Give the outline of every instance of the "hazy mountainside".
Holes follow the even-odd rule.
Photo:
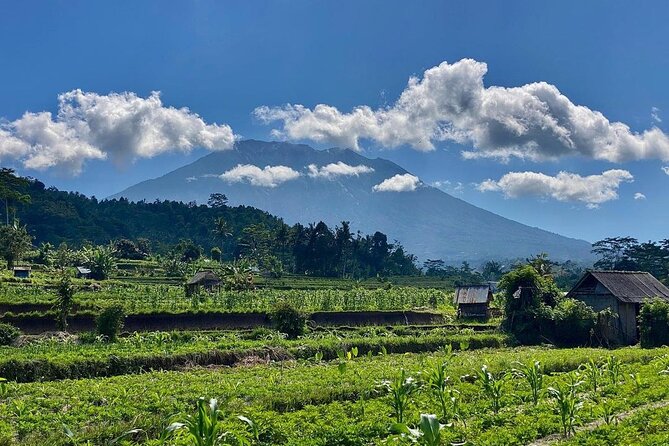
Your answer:
[[[380,158],[369,159],[349,149],[316,150],[306,145],[248,140],[238,142],[234,150],[212,153],[192,163],[158,178],[141,182],[113,196],[125,197],[132,201],[166,199],[205,203],[211,193],[220,192],[227,194],[231,205],[241,204],[256,207],[283,218],[289,224],[323,221],[332,226],[344,220],[351,222],[352,229],[368,233],[378,230],[387,234],[390,240],[398,240],[411,252],[423,259],[438,258],[451,261],[525,257],[545,251],[554,259],[592,259],[589,242],[569,238],[510,220],[472,205],[435,188],[422,184],[413,192],[375,192],[372,187],[395,175],[408,173],[396,164]],[[265,187],[242,182],[228,182],[219,176],[240,164],[257,166],[262,169],[266,166],[287,166],[299,172],[300,176],[272,187]],[[364,165],[372,168],[373,172],[327,178],[310,176],[308,166],[313,164],[320,168],[339,161],[352,166]]]

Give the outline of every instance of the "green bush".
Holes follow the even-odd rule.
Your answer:
[[[557,344],[570,346],[583,345],[588,342],[597,322],[597,314],[587,305],[581,301],[573,299],[563,299],[552,309],[552,317],[554,324],[554,331],[553,338]]]
[[[0,345],[5,346],[10,345],[21,335],[21,331],[17,328],[10,324],[0,323]]]
[[[124,309],[120,306],[111,306],[103,311],[96,319],[96,327],[97,333],[106,337],[108,341],[113,342],[117,339],[118,335],[123,327],[124,323],[125,315]]]
[[[289,339],[294,339],[303,334],[304,334],[306,327],[306,316],[289,302],[285,300],[280,300],[275,303],[270,313],[270,318],[274,327],[280,332],[286,334]]]
[[[643,348],[650,348],[665,345],[669,345],[669,302],[659,299],[652,299],[641,306],[639,317],[640,333],[640,343]]]

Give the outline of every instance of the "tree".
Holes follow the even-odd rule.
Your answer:
[[[114,244],[114,249],[115,253],[118,258],[123,259],[140,260],[145,258],[146,256],[138,247],[134,242],[128,239],[123,238],[118,240]]]
[[[637,239],[630,237],[611,237],[595,242],[592,246],[592,252],[601,257],[594,265],[595,268],[608,270],[625,269],[625,265],[628,265],[630,260],[629,255],[630,249],[638,243]]]
[[[202,253],[202,247],[194,242],[190,239],[183,239],[173,248],[172,252],[182,261],[187,262],[191,262],[197,260],[201,257]]]
[[[11,210],[16,210],[11,207],[12,203],[30,203],[30,195],[21,192],[17,189],[27,186],[28,182],[25,178],[17,177],[13,169],[5,168],[0,168],[0,199],[2,199],[5,205],[6,225],[10,225],[10,220],[9,215]]]
[[[501,277],[504,272],[504,266],[500,263],[496,261],[489,261],[484,264],[482,269],[481,274],[485,280],[490,281],[497,281]]]
[[[56,312],[56,321],[58,329],[62,331],[67,330],[68,324],[67,319],[72,310],[74,294],[75,294],[76,290],[67,271],[63,269],[60,274],[60,275],[57,287]]]
[[[0,254],[7,263],[7,268],[11,270],[16,262],[21,260],[28,250],[30,250],[32,246],[32,237],[28,232],[26,226],[20,226],[17,221],[12,224],[0,227]]]
[[[227,205],[228,199],[226,195],[221,193],[211,193],[207,203],[209,207],[214,208],[222,208],[226,206]]]
[[[91,278],[98,280],[105,280],[115,271],[117,266],[115,252],[112,246],[98,246],[94,247],[86,246],[81,250],[80,254],[84,265],[91,270]]]
[[[552,276],[553,272],[553,267],[557,265],[556,263],[550,260],[547,253],[543,252],[527,259],[527,263],[533,267],[537,272],[543,276]]]
[[[550,315],[550,310],[556,303],[561,293],[550,276],[542,276],[531,264],[517,267],[500,278],[499,289],[503,292],[504,302],[504,319],[503,324],[504,328],[514,334],[522,342],[536,342],[540,340],[542,324]]]
[[[228,238],[232,236],[232,231],[227,221],[222,217],[218,217],[214,223],[214,232],[215,236],[221,243],[219,260],[222,260],[224,249],[225,242]]]

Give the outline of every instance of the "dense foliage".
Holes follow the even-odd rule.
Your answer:
[[[0,323],[0,346],[4,346],[11,345],[21,334],[20,330],[10,324],[4,323]]]
[[[637,239],[630,237],[613,237],[604,239],[593,244],[593,252],[599,256],[599,260],[594,264],[595,268],[609,270],[646,271],[665,283],[669,283],[669,238],[658,242],[651,241],[640,243]]]
[[[329,228],[323,221],[316,224],[288,226],[281,220],[265,212],[245,206],[228,207],[224,200],[213,197],[209,204],[184,203],[171,201],[131,202],[125,199],[100,200],[77,193],[59,191],[36,180],[18,181],[11,171],[3,171],[0,175],[0,189],[14,190],[21,196],[30,197],[30,203],[17,201],[15,214],[39,243],[47,243],[55,247],[65,243],[71,246],[106,245],[111,241],[115,241],[114,249],[118,256],[133,259],[142,258],[151,251],[164,254],[177,255],[179,261],[191,261],[215,247],[220,249],[220,256],[225,260],[243,257],[251,260],[268,271],[287,271],[318,276],[369,277],[380,275],[407,275],[419,273],[414,256],[407,254],[399,243],[389,243],[386,234],[377,232],[372,235],[353,234],[347,221],[335,228]],[[93,267],[105,259],[93,257],[90,261]]]
[[[639,316],[640,336],[640,340],[641,346],[645,348],[654,347],[665,345],[669,345],[669,303],[660,299],[655,299],[644,303],[641,307]]]

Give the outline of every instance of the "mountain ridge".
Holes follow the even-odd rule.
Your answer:
[[[236,143],[232,150],[212,153],[162,176],[141,182],[109,197],[116,198],[124,197],[132,201],[163,199],[206,202],[210,194],[216,192],[226,193],[233,205],[241,204],[256,207],[282,218],[289,224],[324,221],[331,226],[349,220],[353,229],[365,232],[378,230],[388,234],[389,239],[399,241],[410,251],[422,259],[439,258],[449,261],[473,261],[527,257],[544,251],[556,259],[588,260],[592,258],[589,242],[567,237],[523,224],[475,206],[438,189],[421,182],[413,192],[374,192],[373,187],[388,178],[409,173],[406,169],[384,158],[368,158],[350,149],[336,148],[317,150],[305,144],[244,140]],[[299,176],[271,187],[261,187],[242,182],[226,182],[219,176],[241,164],[255,166],[262,170],[265,166],[286,166],[298,172]],[[309,176],[308,165],[320,167],[339,162],[353,166],[368,165],[373,171],[356,175],[322,178]]]

